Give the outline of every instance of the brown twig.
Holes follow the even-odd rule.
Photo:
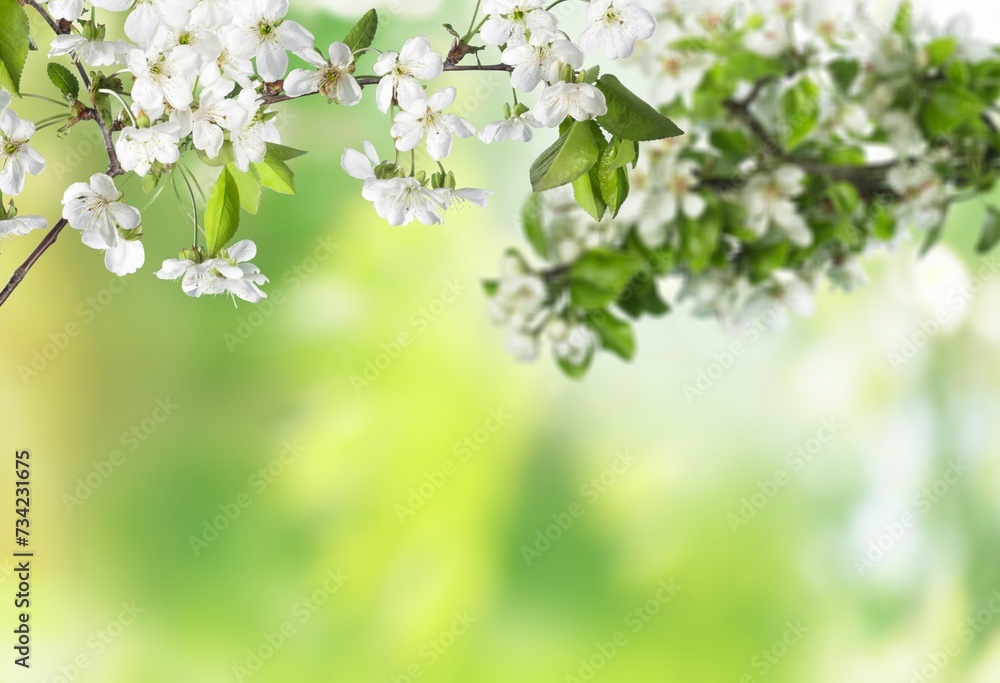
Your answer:
[[[69,222],[61,218],[47,234],[25,262],[15,270],[8,283],[0,293],[0,306],[3,306],[37,262],[56,241]],[[124,173],[115,150],[111,132],[96,109],[96,97],[92,91],[91,82],[83,66],[77,59],[73,60],[90,95],[95,114],[94,119],[101,130],[109,160],[108,175],[114,178]],[[23,4],[34,8],[58,36],[65,33],[47,11],[34,0],[22,0]]]

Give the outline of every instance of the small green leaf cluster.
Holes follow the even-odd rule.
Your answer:
[[[903,2],[888,28],[863,17],[848,21],[798,11],[811,2],[774,8],[774,13],[666,15],[661,20],[675,23],[673,37],[639,56],[647,70],[659,70],[660,118],[610,76],[598,81],[610,105],[606,118],[571,125],[532,169],[536,191],[571,183],[573,196],[559,190],[528,200],[521,220],[533,257],[510,251],[501,279],[486,283],[497,322],[511,327],[512,351],[524,359],[536,356],[543,340],[550,342],[558,365],[572,377],[582,376],[600,348],[628,360],[636,351],[633,321],[665,315],[682,303],[695,313],[740,326],[767,311],[806,313],[811,310],[810,295],[824,281],[849,292],[866,281],[858,259],[875,246],[896,244],[915,232],[928,250],[940,237],[950,206],[993,190],[1000,173],[1000,49],[913,19],[912,4]],[[976,249],[984,253],[1000,242],[1000,211],[990,208]],[[588,352],[569,357],[559,333],[567,324],[583,326]],[[666,138],[638,152],[634,140]],[[679,138],[666,128],[670,119],[687,132]],[[619,198],[633,195],[624,211]]]

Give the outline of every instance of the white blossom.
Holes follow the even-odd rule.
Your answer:
[[[319,52],[311,49],[299,53],[302,58],[317,68],[308,70],[298,69],[292,71],[284,81],[284,89],[291,98],[318,92],[328,98],[346,106],[352,106],[360,102],[362,97],[362,90],[351,71],[354,59],[351,49],[344,43],[336,42],[329,46],[329,60],[323,58]]]
[[[228,265],[223,259],[216,258],[203,260],[197,262],[190,259],[169,259],[164,261],[160,270],[154,274],[160,279],[174,281],[180,279],[182,291],[192,298],[197,298],[206,293],[209,288],[222,291],[215,282],[223,277],[215,268]]]
[[[243,171],[249,170],[250,164],[263,162],[266,155],[268,142],[280,144],[280,134],[273,121],[266,121],[258,115],[263,102],[253,90],[243,90],[237,98],[237,102],[242,105],[247,113],[247,123],[233,132],[231,139],[236,163],[239,169]]]
[[[534,34],[529,42],[506,48],[501,57],[501,62],[514,68],[510,80],[513,87],[525,92],[531,92],[551,72],[554,65],[567,64],[575,70],[581,68],[584,62],[584,54],[575,44],[567,40],[550,41],[539,39]]]
[[[918,163],[913,165],[900,165],[890,171],[887,178],[889,186],[902,198],[895,211],[897,219],[902,225],[924,231],[930,230],[940,225],[944,218],[944,207],[950,192],[942,179],[928,163]]]
[[[761,324],[765,330],[775,333],[783,331],[788,327],[790,320],[789,312],[805,317],[816,311],[812,288],[793,272],[786,270],[777,270],[771,274],[770,279],[750,295],[746,300],[737,316],[741,323]]]
[[[288,51],[297,52],[312,48],[314,41],[314,36],[297,22],[283,19],[288,11],[288,0],[242,0],[231,4],[233,15],[233,29],[226,36],[226,47],[235,57],[246,59],[257,57],[257,72],[265,82],[278,81],[285,76],[288,66]]]
[[[366,181],[375,180],[376,178],[374,169],[381,164],[381,160],[373,144],[366,139],[363,144],[365,152],[363,153],[353,149],[347,149],[343,155],[341,161],[342,168],[352,177]]]
[[[186,45],[180,45],[166,52],[153,48],[146,50],[130,50],[128,58],[128,67],[136,79],[131,93],[134,104],[148,113],[151,118],[159,118],[165,110],[165,103],[176,109],[188,109],[193,101],[193,87],[200,63],[199,53],[193,48]]]
[[[119,47],[117,43],[89,38],[75,34],[62,34],[54,37],[50,45],[49,57],[64,55],[68,54],[88,65],[95,66],[109,66],[118,62],[118,51]]]
[[[501,278],[491,302],[490,307],[491,316],[497,324],[508,324],[516,330],[524,330],[533,324],[548,300],[548,290],[543,280],[536,275],[528,273],[514,273]]]
[[[229,25],[232,21],[233,14],[230,0],[200,0],[191,13],[191,25],[201,28],[214,29]]]
[[[211,86],[203,90],[198,107],[193,111],[192,120],[193,143],[196,148],[205,151],[209,159],[215,159],[219,154],[225,139],[225,133],[241,129],[247,124],[249,115],[247,109],[236,100],[225,97],[236,87],[233,82],[221,79]]]
[[[478,136],[479,140],[486,144],[508,140],[522,142],[530,142],[533,138],[532,127],[540,125],[529,112],[519,115],[514,115],[502,121],[492,122],[483,127]]]
[[[444,208],[448,209],[468,203],[481,208],[485,208],[492,193],[483,189],[471,188],[461,188],[457,189],[441,188],[437,192],[442,201]]]
[[[747,226],[755,235],[762,236],[772,229],[782,232],[795,244],[802,247],[809,246],[813,238],[805,220],[799,212],[793,199],[802,194],[805,174],[800,168],[793,166],[784,166],[771,173],[763,173],[756,175],[749,181],[744,189],[744,203],[747,209]]]
[[[73,22],[80,18],[84,12],[83,0],[48,0],[47,5],[50,13],[54,19]]]
[[[183,132],[181,126],[174,122],[156,123],[148,128],[137,128],[130,126],[123,129],[115,146],[116,151],[123,169],[127,171],[135,171],[138,176],[146,176],[156,162],[167,166],[175,163],[180,159],[179,141]]]
[[[121,277],[135,273],[145,264],[145,251],[139,235],[133,235],[120,229],[115,232],[115,246],[108,248],[104,243],[102,236],[95,231],[84,231],[81,236],[84,244],[91,248],[104,251],[106,268],[111,272]]]
[[[656,21],[648,11],[634,5],[634,0],[591,0],[587,15],[590,25],[580,36],[579,42],[584,51],[591,52],[601,48],[609,59],[622,59],[630,57],[634,53],[636,41],[649,39],[656,30]]]
[[[602,92],[592,85],[585,83],[569,83],[560,81],[545,88],[542,92],[536,105],[532,111],[533,116],[542,126],[551,128],[560,125],[568,116],[579,121],[590,120],[607,113],[607,102]]]
[[[249,240],[242,240],[221,253],[215,264],[215,270],[220,277],[211,278],[202,287],[202,293],[211,295],[224,293],[251,303],[258,303],[268,296],[259,287],[268,282],[268,278],[262,274],[258,267],[248,262],[256,256],[257,251],[255,243]]]
[[[27,215],[23,216],[18,215],[12,217],[0,218],[0,238],[11,236],[24,236],[35,230],[47,228],[48,222],[44,217]]]
[[[119,230],[132,231],[139,227],[142,217],[138,210],[120,201],[121,196],[111,177],[105,174],[94,174],[88,183],[75,183],[66,190],[62,199],[63,209],[62,215],[72,228],[92,234],[87,243],[94,248],[113,249],[117,247],[119,242]]]
[[[544,41],[554,41],[557,37],[557,19],[553,14],[545,9],[546,0],[486,0],[485,11],[489,15],[481,30],[481,37],[486,45],[519,45],[525,43],[530,35]]]
[[[0,191],[10,196],[17,196],[23,192],[25,181],[25,174],[38,175],[45,169],[45,159],[28,143],[35,132],[35,124],[20,118],[11,108],[3,108],[0,112]]]
[[[185,26],[190,18],[190,11],[195,5],[196,0],[137,0],[125,23],[124,29],[127,36],[143,49],[149,47],[158,30],[164,26],[178,28]],[[102,6],[112,11],[122,11],[132,4],[121,0],[106,0],[102,3],[92,2],[95,6]]]
[[[443,59],[440,55],[431,51],[429,42],[423,35],[407,40],[400,52],[386,52],[379,56],[373,67],[374,73],[381,77],[376,90],[376,102],[382,113],[387,113],[395,100],[404,110],[414,102],[425,97],[423,90],[418,79],[427,80],[437,78],[443,72]]]
[[[375,179],[366,182],[361,195],[373,203],[377,214],[394,226],[404,226],[415,220],[428,225],[438,224],[442,223],[441,210],[446,208],[446,197],[441,191],[428,188],[412,177],[404,177],[381,180]]]
[[[456,96],[456,88],[448,87],[440,90],[429,98],[416,100],[397,115],[391,133],[395,139],[396,148],[402,151],[414,150],[426,137],[426,146],[429,154],[435,160],[442,160],[450,154],[453,134],[465,139],[475,134],[475,129],[468,121],[456,115],[444,112],[454,101]]]

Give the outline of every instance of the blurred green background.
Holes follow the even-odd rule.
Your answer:
[[[260,246],[256,262],[272,279],[269,302],[258,307],[184,298],[177,285],[153,278],[158,263],[189,243],[190,225],[168,191],[145,216],[147,267],[121,287],[69,230],[0,314],[0,410],[4,453],[30,448],[34,471],[34,667],[26,675],[11,664],[13,579],[6,540],[0,567],[4,642],[0,681],[117,683],[347,681],[537,682],[554,681],[946,681],[984,683],[1000,681],[1000,434],[999,277],[972,280],[983,263],[971,255],[984,209],[974,204],[953,212],[948,243],[919,263],[912,244],[870,259],[871,286],[852,297],[821,293],[819,314],[778,337],[742,340],[683,313],[640,328],[641,352],[634,366],[603,358],[583,384],[568,381],[547,361],[519,367],[503,351],[504,332],[489,325],[478,280],[494,274],[502,248],[519,241],[516,211],[529,189],[526,169],[547,138],[526,147],[458,143],[451,161],[463,184],[495,189],[490,209],[451,212],[444,227],[384,226],[338,166],[342,150],[368,137],[386,152],[388,123],[369,99],[353,110],[305,101],[286,108],[284,143],[311,151],[296,162],[298,196],[269,195],[241,232]],[[36,140],[51,166],[24,194],[23,209],[52,215],[64,187],[101,168],[95,132],[82,126],[62,141],[46,130]],[[392,15],[379,44],[396,45],[421,30],[446,50],[442,21],[466,22],[470,7],[452,1],[420,18]],[[479,126],[498,117],[505,81],[497,75],[493,95],[458,105]],[[323,43],[343,36],[351,22],[306,9],[298,14]],[[3,243],[0,265],[12,272],[37,240]],[[4,465],[3,520],[12,520],[11,467]],[[52,113],[46,103],[17,102],[21,115],[36,118]],[[947,328],[922,337],[920,325],[943,310]],[[27,82],[40,83],[45,60],[34,58]],[[141,207],[146,200],[133,180],[128,199]]]

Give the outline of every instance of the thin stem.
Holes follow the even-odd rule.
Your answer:
[[[42,17],[50,27],[57,35],[61,35],[65,33],[59,26],[51,16],[39,3],[34,0],[24,0],[23,4],[33,7]]]
[[[198,227],[196,217],[190,213],[187,207],[181,197],[176,181],[176,174],[171,173],[171,183],[178,205],[184,214],[194,225],[194,246],[197,246],[198,236]]]
[[[199,231],[199,223],[198,218],[197,203],[191,183],[187,176],[187,171],[183,166],[179,166],[182,178],[188,190],[192,205],[192,212],[194,216],[194,246],[197,246]]]
[[[415,173],[416,165],[415,153],[415,149],[410,151],[411,164],[410,177],[414,177]]]
[[[47,128],[60,124],[65,118],[61,116],[59,120],[53,120],[43,124],[41,123],[36,125],[35,130],[36,133],[41,131]]]
[[[193,184],[203,202],[206,202],[207,200],[205,193],[197,179],[193,171],[182,166],[181,168],[183,173],[188,177]]]
[[[67,114],[60,114],[58,115],[50,116],[35,122],[36,127],[36,131],[41,129],[41,126],[48,124],[54,121],[63,120],[68,120]]]
[[[134,126],[138,125],[136,120],[130,109],[121,96],[113,90],[107,89],[100,89],[98,92],[112,96],[122,105],[123,109],[128,115]]]
[[[30,270],[41,257],[57,240],[60,234],[69,223],[64,219],[61,219],[50,231],[43,239],[39,245],[22,265],[15,270],[10,280],[4,289],[0,293],[0,306],[2,306],[10,297],[14,291],[20,284]]]
[[[165,189],[167,184],[161,182],[159,186],[152,196],[140,213],[143,214],[155,203]]]
[[[61,219],[53,227],[23,264],[15,270],[8,283],[0,293],[0,306],[3,306],[38,261],[56,241],[68,224],[67,219]],[[101,130],[109,160],[107,175],[114,178],[124,173],[116,153],[110,131],[101,118],[95,110],[95,120]],[[52,17],[47,10],[35,0],[22,0],[24,4],[35,9],[56,35],[62,35],[66,33]],[[85,69],[77,59],[72,59],[87,90],[91,95],[92,103],[96,106],[91,88],[91,81]]]
[[[557,6],[568,0],[555,0],[555,1],[550,4],[550,5],[546,7],[546,11],[550,11]]]
[[[49,102],[57,105],[63,107],[67,107],[68,105],[66,101],[59,101],[53,98],[45,96],[25,92],[21,92],[22,97],[32,98]]]
[[[463,39],[463,43],[467,41],[474,35],[473,31],[476,23],[481,6],[481,0],[477,0],[476,6],[471,20],[470,22],[468,31],[466,35]]]

